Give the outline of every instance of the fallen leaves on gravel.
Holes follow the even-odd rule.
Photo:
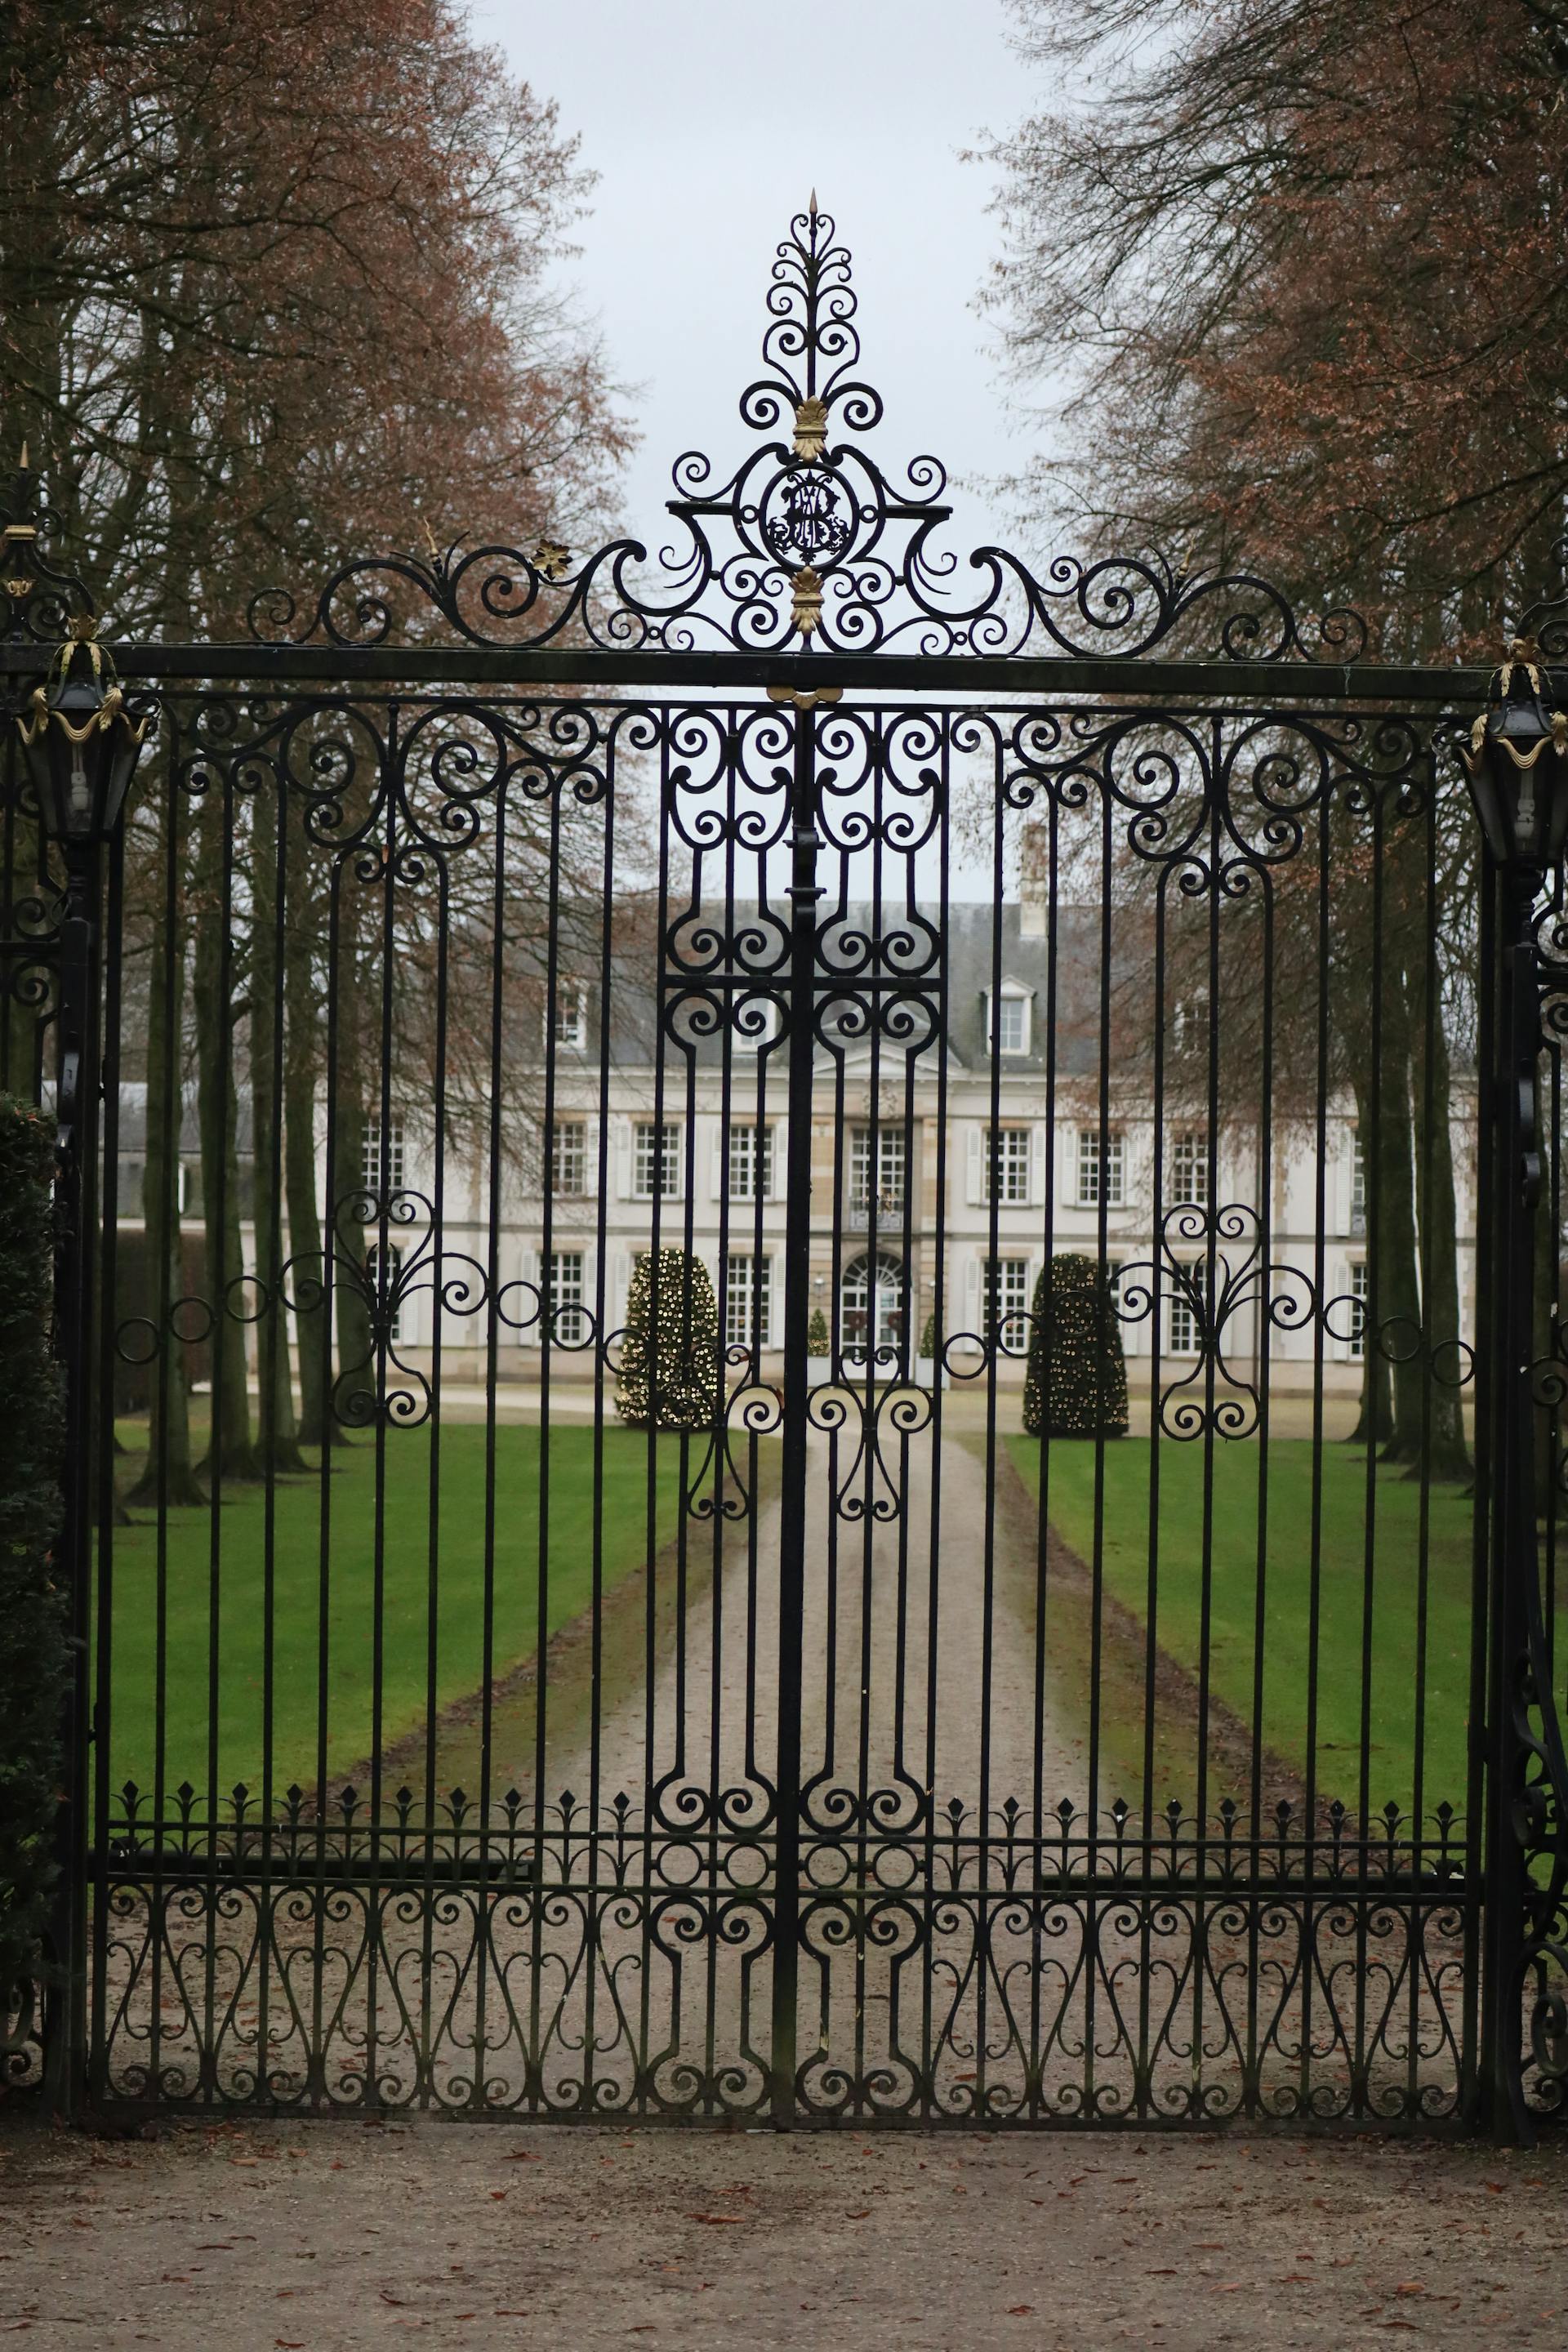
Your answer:
[[[747,2217],[740,2215],[719,2214],[705,2212],[690,2212],[685,2218],[700,2223],[717,2226],[741,2226]]]

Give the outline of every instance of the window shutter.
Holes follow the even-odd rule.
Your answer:
[[[767,1182],[762,1197],[769,1202],[784,1197],[784,1172],[787,1162],[788,1122],[784,1118],[767,1122],[769,1135]]]
[[[1030,1130],[1030,1202],[1033,1206],[1044,1206],[1046,1194],[1046,1130],[1042,1125],[1037,1124]]]
[[[1347,1122],[1340,1149],[1333,1153],[1331,1162],[1332,1175],[1325,1206],[1334,1233],[1344,1237],[1351,1232],[1355,1128],[1352,1122]]]
[[[514,1326],[521,1324],[527,1327],[514,1331],[519,1345],[540,1346],[542,1314],[542,1299],[536,1309],[534,1299],[528,1295],[519,1294],[513,1312]],[[536,1290],[542,1282],[541,1255],[537,1250],[525,1248],[521,1256],[521,1282]]]
[[[608,1325],[612,1330],[620,1328],[624,1325],[627,1307],[631,1270],[630,1254],[623,1251],[616,1254],[611,1261],[610,1278],[607,1287],[605,1309]]]
[[[629,1200],[632,1196],[632,1125],[629,1119],[624,1117],[616,1119],[614,1143],[616,1196],[622,1200]]]
[[[590,1195],[597,1194],[601,1189],[602,1180],[599,1167],[600,1123],[597,1118],[590,1117],[584,1119],[584,1180],[585,1187]]]
[[[984,1205],[984,1185],[983,1155],[984,1130],[980,1125],[972,1125],[969,1131],[967,1158],[968,1181],[967,1198],[970,1205]]]
[[[682,1201],[686,1195],[686,1181],[687,1136],[684,1125],[679,1122],[667,1122],[673,1129],[674,1147],[673,1151],[673,1190],[669,1197]]]
[[[711,1196],[715,1202],[721,1201],[724,1194],[724,1171],[726,1126],[721,1117],[714,1122],[712,1133],[711,1160]]]

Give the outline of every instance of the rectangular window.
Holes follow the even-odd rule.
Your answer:
[[[994,1257],[985,1261],[985,1337],[996,1339],[1003,1353],[1022,1354],[1027,1350],[1028,1327],[1026,1319],[1029,1304],[1029,1260],[1020,1257]]]
[[[994,1052],[1001,1055],[1016,1055],[1026,1054],[1028,1045],[1028,999],[1022,994],[1004,993],[995,999],[993,1043]]]
[[[581,1119],[552,1122],[551,1129],[550,1168],[550,1188],[552,1194],[558,1196],[581,1196],[585,1192],[587,1175],[585,1125]]]
[[[1200,1353],[1200,1326],[1193,1294],[1184,1286],[1173,1291],[1169,1302],[1169,1353],[1173,1356],[1193,1356]]]
[[[1352,1263],[1349,1270],[1351,1297],[1349,1355],[1352,1360],[1362,1361],[1365,1355],[1367,1305],[1369,1295],[1369,1271],[1367,1262]]]
[[[1105,1133],[1103,1156],[1101,1150],[1102,1139],[1099,1129],[1084,1128],[1079,1131],[1078,1169],[1078,1205],[1087,1207],[1119,1207],[1124,1204],[1124,1140],[1120,1131],[1112,1129]]]
[[[552,1010],[549,1017],[548,1037],[556,1045],[584,1049],[587,1043],[587,991],[584,984],[574,980],[564,979],[557,981]]]
[[[1352,1131],[1352,1145],[1351,1226],[1352,1234],[1364,1233],[1366,1223],[1366,1165],[1364,1143],[1358,1129]]]
[[[874,1192],[879,1214],[896,1213],[904,1204],[907,1156],[905,1133],[900,1127],[857,1127],[851,1134],[850,1207],[860,1214],[868,1213]]]
[[[679,1191],[680,1133],[678,1124],[638,1123],[635,1129],[634,1196],[640,1199],[675,1196]]]
[[[396,1290],[402,1254],[397,1245],[389,1244],[384,1256],[378,1245],[373,1244],[367,1254],[366,1274],[374,1302],[374,1320],[392,1346],[404,1339],[403,1302]]]
[[[985,1201],[1026,1206],[1030,1199],[1031,1132],[1027,1127],[997,1127],[987,1130]]]
[[[364,1192],[376,1197],[400,1190],[404,1184],[405,1164],[404,1128],[401,1119],[394,1118],[384,1129],[379,1120],[366,1121],[363,1150],[363,1178]]]
[[[725,1346],[752,1348],[768,1345],[771,1305],[771,1258],[748,1256],[730,1256],[725,1267]]]
[[[1172,1142],[1169,1171],[1169,1198],[1173,1204],[1194,1203],[1207,1207],[1210,1198],[1210,1163],[1208,1138],[1205,1134],[1189,1131],[1176,1134]]]
[[[772,1161],[773,1132],[772,1126],[731,1122],[727,1129],[728,1157],[728,1198],[734,1202],[772,1198]]]
[[[584,1256],[581,1251],[548,1253],[545,1263],[546,1283],[547,1336],[553,1344],[579,1345],[584,1334]]]

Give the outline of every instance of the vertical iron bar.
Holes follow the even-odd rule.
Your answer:
[[[1530,919],[1540,877],[1527,869],[1505,872],[1495,884],[1500,899],[1497,1003],[1479,1108],[1492,1167],[1496,1232],[1491,1333],[1491,1398],[1494,1418],[1488,1690],[1480,2090],[1482,2117],[1494,2140],[1527,2143],[1533,2136],[1523,2094],[1521,2006],[1528,1888],[1526,1855],[1515,1811],[1522,1795],[1527,1753],[1522,1735],[1529,1654],[1528,1580],[1537,1575],[1533,1408],[1531,1391],[1536,1206],[1542,1180],[1534,1102],[1539,1032],[1537,988]]]
[[[65,1790],[56,1829],[57,1879],[49,1936],[55,1979],[45,2018],[44,2064],[49,2105],[62,2120],[74,2123],[82,2113],[86,2090],[86,1940],[89,1716],[91,1325],[94,1255],[93,1217],[100,1075],[98,1002],[100,944],[95,916],[99,893],[98,850],[94,842],[66,843],[66,912],[60,933],[57,1062],[57,1217],[56,1306],[58,1342],[65,1376],[65,1470],[59,1558],[66,1592],[70,1654],[61,1728]]]
[[[815,718],[809,708],[795,715],[793,778],[786,1223],[784,1253],[784,1372],[780,1546],[776,1840],[772,2038],[773,2122],[782,2129],[794,2123],[799,1906],[799,1820],[804,1575],[806,1536],[811,1151],[818,887]]]

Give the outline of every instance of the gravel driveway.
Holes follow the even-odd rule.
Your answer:
[[[1146,2138],[637,2133],[592,2127],[317,2125],[182,2127],[153,2144],[105,2143],[5,2126],[0,2117],[0,2328],[40,2347],[112,2352],[144,2343],[166,2352],[331,2352],[404,2342],[518,2352],[598,2352],[599,2347],[824,2352],[1084,2352],[1108,2346],[1247,2352],[1354,2352],[1383,2344],[1557,2352],[1568,2320],[1568,2149],[1500,2153],[1461,2145]]]

